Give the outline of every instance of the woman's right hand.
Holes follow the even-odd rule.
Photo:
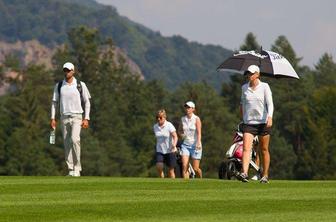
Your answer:
[[[269,117],[267,118],[266,127],[270,128],[271,126],[272,128],[272,117]]]
[[[51,128],[55,129],[56,127],[56,120],[55,119],[51,119],[50,124]]]
[[[197,149],[195,150],[201,150],[202,148],[202,147],[201,143],[197,143],[195,148]]]

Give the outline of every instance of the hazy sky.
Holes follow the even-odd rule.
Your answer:
[[[191,41],[195,41],[206,44],[208,43],[219,45],[232,50],[237,49],[243,43],[247,33],[251,32],[255,34],[258,42],[262,45],[264,49],[269,49],[279,35],[285,35],[299,57],[304,57],[301,64],[312,66],[317,63],[322,54],[326,52],[332,55],[335,62],[336,60],[336,0],[283,0],[279,1],[273,0],[188,0],[97,0],[98,2],[115,6],[120,14],[155,31],[159,31],[164,36],[180,35]]]

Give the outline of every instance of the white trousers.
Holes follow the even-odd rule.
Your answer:
[[[82,121],[82,115],[80,114],[75,114],[73,115],[62,115],[61,118],[61,122],[64,144],[65,156],[65,160],[68,168],[70,172],[70,170],[77,171],[81,171],[80,152],[81,152],[80,147],[80,136]]]

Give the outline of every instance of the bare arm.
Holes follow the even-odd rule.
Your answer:
[[[269,86],[267,84],[267,86],[265,90],[265,95],[267,108],[268,114],[266,125],[267,127],[271,127],[272,125],[272,119],[274,108],[272,96],[272,93]]]
[[[56,127],[56,120],[55,119],[51,119],[50,124],[51,128],[55,129]]]
[[[184,138],[183,125],[181,120],[178,127],[178,129],[177,133],[181,140],[185,139]]]
[[[91,96],[87,87],[85,83],[81,82],[82,86],[83,92],[82,91],[84,102],[84,113],[85,115],[83,120],[82,121],[82,127],[85,129],[89,127],[90,113],[91,104],[90,101]]]
[[[178,139],[178,137],[176,131],[172,131],[174,132],[171,132],[172,140],[172,152],[176,152],[177,151],[176,147]]]
[[[84,113],[85,113],[84,120],[90,120],[90,113],[91,105],[90,100],[91,96],[87,87],[85,83],[83,82],[81,82],[83,91],[82,93],[84,102],[84,107],[85,105],[84,110],[85,108]]]
[[[196,123],[197,138],[196,149],[201,149],[201,130],[202,126],[200,118],[197,118]]]
[[[56,114],[56,110],[58,106],[59,98],[58,90],[57,89],[57,84],[54,88],[52,101],[51,106],[51,119],[50,124],[51,128],[55,129],[56,127],[56,122],[55,118]]]

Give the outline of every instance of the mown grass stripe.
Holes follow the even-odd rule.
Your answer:
[[[336,221],[336,214],[334,207],[336,200],[336,181],[278,181],[272,180],[270,184],[261,184],[254,182],[246,184],[235,181],[228,181],[209,179],[187,181],[180,179],[175,180],[152,178],[127,178],[93,177],[70,178],[60,177],[0,177],[0,221],[114,221],[247,221]]]

